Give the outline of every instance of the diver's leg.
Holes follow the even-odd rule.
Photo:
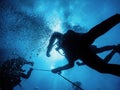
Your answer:
[[[119,52],[120,51],[120,45],[119,44],[118,45],[106,46],[101,48],[95,48],[96,50],[95,51],[96,51],[96,53],[99,53],[104,51],[107,51],[107,50],[112,50],[110,53],[104,58],[104,61],[105,63],[108,63],[116,52]],[[112,49],[113,49],[113,50]]]
[[[100,48],[93,48],[93,50],[95,53],[100,53],[105,51],[111,50],[117,47],[116,45],[106,46]],[[92,46],[92,45],[91,45]],[[92,47],[91,48],[92,48]]]
[[[108,63],[116,52],[113,50],[104,58],[103,62],[104,61],[106,63]]]
[[[95,40],[97,38],[105,33],[109,30],[114,26],[119,23],[120,23],[120,14],[115,14],[117,15],[114,15],[102,22],[94,27],[87,33],[86,34],[88,39],[89,37],[89,40],[93,40],[91,42]]]
[[[120,76],[120,65],[113,64],[109,64],[105,63],[102,59],[93,53],[91,53],[89,51],[85,53],[87,54],[83,57],[84,59],[84,63],[88,66],[94,69],[99,72],[108,74],[112,74],[118,76]]]

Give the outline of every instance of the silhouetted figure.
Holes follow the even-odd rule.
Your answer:
[[[5,62],[3,64],[0,69],[0,86],[1,90],[13,90],[14,87],[18,85],[22,86],[20,85],[21,79],[20,80],[21,76],[23,78],[28,79],[30,76],[33,69],[31,67],[29,70],[26,75],[24,72],[26,71],[22,69],[22,66],[26,64],[28,64],[32,66],[33,66],[34,63],[33,62],[29,62],[26,60],[20,57],[19,57],[15,59],[8,60]]]
[[[71,30],[68,30],[67,33],[63,34],[57,32],[53,33],[53,34],[50,39],[50,40],[46,54],[49,58],[50,54],[50,52],[56,39],[60,40],[59,41],[59,47],[62,48],[68,61],[68,64],[64,66],[60,67],[57,68],[52,70],[53,73],[56,73],[62,71],[60,70],[65,70],[73,67],[74,66],[74,62],[78,59],[82,60],[84,64],[85,63],[88,66],[98,71],[98,72],[111,74],[115,75],[120,76],[120,65],[114,64],[109,64],[104,62],[100,57],[96,55],[97,54],[93,52],[90,47],[91,47],[92,43],[99,37],[108,31],[114,26],[118,24],[120,21],[120,14],[117,14],[107,19],[94,27],[89,31],[86,33],[78,33]]]

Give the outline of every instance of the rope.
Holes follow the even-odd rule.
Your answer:
[[[39,69],[37,69],[33,68],[33,70],[45,71],[51,71],[51,70]]]
[[[81,87],[76,84],[65,77],[59,73],[56,73],[67,81],[69,82],[80,89],[81,90],[83,90]],[[52,70],[39,69],[33,69],[35,70],[44,71],[48,71],[48,72]]]
[[[58,75],[65,79],[65,80],[69,82],[80,89],[81,90],[83,90],[81,87],[76,84],[65,77],[63,76],[59,73],[58,74]]]

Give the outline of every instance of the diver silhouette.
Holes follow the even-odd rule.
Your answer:
[[[82,60],[82,62],[91,68],[101,73],[112,74],[118,76],[120,76],[120,65],[114,64],[110,64],[106,63],[98,56],[92,51],[90,47],[91,45],[96,39],[104,34],[111,29],[111,28],[119,23],[120,23],[120,14],[115,14],[94,27],[86,33],[79,33],[72,31],[74,30],[69,30],[64,34],[57,32],[53,33],[53,34],[50,39],[46,54],[49,58],[50,54],[50,52],[56,39],[60,40],[59,41],[59,47],[62,48],[68,61],[68,64],[64,65],[64,66],[53,69],[52,70],[53,73],[56,73],[62,71],[60,70],[65,70],[73,67],[74,66],[74,62],[78,59]]]
[[[15,59],[11,59],[6,61],[1,65],[0,70],[0,87],[1,89],[0,90],[13,90],[14,87],[18,85],[21,86],[20,81],[21,83],[21,77],[27,79],[29,78],[33,70],[33,68],[30,68],[27,72],[27,73],[24,72],[26,71],[22,69],[22,66],[26,64],[33,66],[34,63],[33,62],[29,62],[23,58],[19,57]]]

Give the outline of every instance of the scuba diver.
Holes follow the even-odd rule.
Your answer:
[[[92,44],[96,39],[104,34],[111,29],[111,28],[119,23],[120,23],[120,14],[115,14],[94,27],[86,33],[79,33],[72,31],[74,30],[69,30],[64,34],[57,32],[53,33],[53,34],[50,39],[46,54],[49,58],[50,56],[50,52],[52,49],[54,43],[56,39],[59,40],[59,47],[63,50],[68,61],[68,64],[65,65],[57,68],[53,69],[52,70],[53,73],[57,73],[63,70],[69,69],[73,67],[74,66],[74,62],[79,59],[85,64],[89,67],[101,73],[112,74],[118,76],[120,76],[120,65],[114,64],[109,64],[104,62],[100,57],[96,55],[96,53],[91,50],[91,46]]]
[[[20,84],[21,80],[21,77],[27,79],[29,78],[33,70],[33,68],[30,68],[27,72],[27,74],[23,73],[26,71],[22,69],[22,66],[26,64],[33,66],[34,63],[33,62],[29,62],[23,58],[19,57],[18,58],[5,61],[1,66],[0,69],[0,87],[1,89],[0,90],[13,90],[14,87],[18,85],[21,86]]]

